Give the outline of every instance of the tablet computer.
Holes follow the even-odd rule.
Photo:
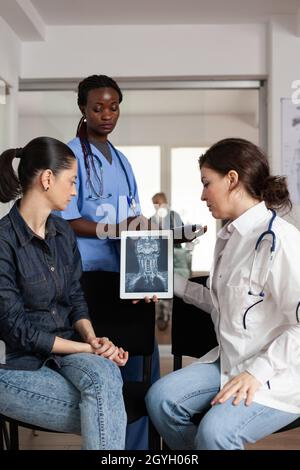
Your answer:
[[[123,299],[137,299],[155,295],[159,298],[164,299],[173,297],[173,234],[172,230],[152,230],[148,231],[122,231],[121,236],[121,255],[120,278],[120,297]]]

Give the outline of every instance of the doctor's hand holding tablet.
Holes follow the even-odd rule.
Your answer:
[[[196,239],[207,231],[207,227],[199,224],[177,227],[171,230],[154,230],[135,232],[137,231],[123,231],[121,234],[121,259],[120,282],[120,297],[126,299],[134,299],[132,303],[138,303],[138,299],[144,299],[146,303],[159,301],[157,299],[169,299],[173,298],[174,283],[173,262],[173,245],[175,240],[180,243],[189,242]]]

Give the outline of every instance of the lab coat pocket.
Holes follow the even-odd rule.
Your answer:
[[[258,326],[261,316],[262,318],[261,311],[261,305],[260,305],[263,301],[263,297],[262,297],[258,295],[252,295],[248,294],[248,302],[245,303],[243,317],[243,328],[246,330],[251,330],[257,326]]]
[[[260,316],[260,303],[264,300],[260,296],[254,295],[249,295],[248,291],[246,286],[231,286],[227,285],[227,297],[226,302],[228,305],[228,320],[234,328],[236,330],[245,332],[253,327],[253,325],[257,323],[257,320]]]

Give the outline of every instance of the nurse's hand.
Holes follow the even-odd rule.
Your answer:
[[[260,388],[262,384],[251,374],[249,372],[245,371],[229,380],[211,402],[211,405],[221,404],[228,400],[229,398],[234,397],[233,405],[238,405],[241,401],[245,400],[245,405],[248,406],[252,403],[255,392]]]
[[[207,225],[203,226],[199,224],[192,224],[194,225],[188,224],[190,225],[185,225],[173,228],[174,237],[174,241],[179,244],[184,243],[188,243],[193,241],[202,235],[207,232]]]
[[[154,303],[158,303],[158,301],[159,301],[157,296],[155,295],[151,298],[147,296],[144,299],[145,303],[150,303],[152,300]],[[137,299],[132,301],[133,304],[136,304],[140,302],[140,299]]]

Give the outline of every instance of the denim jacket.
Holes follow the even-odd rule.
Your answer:
[[[53,214],[49,215],[46,226],[46,236],[43,240],[31,230],[20,215],[16,202],[9,214],[0,220],[0,340],[5,343],[6,351],[6,364],[0,365],[2,368],[35,370],[40,367],[48,357],[52,357],[51,352],[56,336],[67,339],[79,339],[73,327],[74,323],[80,319],[89,319],[88,310],[81,287],[80,280],[82,270],[81,265],[81,260],[74,233],[67,222]]]

